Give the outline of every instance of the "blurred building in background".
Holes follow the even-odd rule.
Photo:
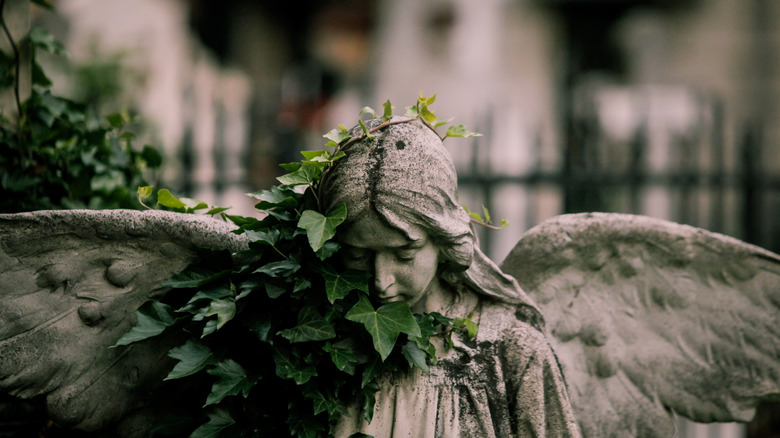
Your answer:
[[[297,151],[322,147],[321,135],[339,123],[353,125],[362,106],[379,107],[388,97],[398,109],[413,103],[418,93],[437,94],[437,114],[485,134],[477,139],[446,141],[461,175],[461,201],[475,210],[485,204],[495,217],[506,217],[512,225],[497,238],[495,232],[482,232],[481,243],[495,260],[501,260],[524,231],[547,217],[567,212],[610,211],[645,214],[721,231],[778,252],[780,246],[780,180],[780,69],[780,3],[770,0],[329,0],[286,2],[183,0],[58,0],[55,13],[39,14],[37,19],[60,35],[77,63],[92,64],[93,83],[108,76],[105,63],[115,58],[123,70],[119,103],[135,108],[147,122],[148,139],[166,150],[167,167],[162,183],[216,204],[239,206],[238,213],[249,214],[239,194],[273,185],[278,163],[298,160]],[[753,426],[708,427],[682,423],[680,437],[767,437],[772,416],[766,415]]]

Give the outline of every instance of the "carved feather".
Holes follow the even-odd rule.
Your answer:
[[[749,421],[760,401],[780,396],[780,256],[729,237],[691,227],[645,217],[615,214],[583,214],[562,216],[546,221],[525,234],[501,266],[503,271],[515,277],[521,285],[537,302],[546,318],[546,332],[560,360],[575,411],[586,437],[664,437],[675,436],[670,410],[698,422]]]
[[[157,211],[48,211],[0,216],[0,390],[21,397],[46,396],[50,416],[74,429],[95,430],[120,419],[153,384],[162,380],[169,368],[166,339],[154,340],[125,347],[110,348],[135,321],[134,311],[152,296],[165,292],[158,287],[161,281],[184,269],[196,256],[196,246],[238,252],[245,244],[226,223],[206,217]]]

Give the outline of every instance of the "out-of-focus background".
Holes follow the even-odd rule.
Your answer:
[[[83,100],[103,112],[127,109],[140,115],[139,138],[163,151],[165,163],[156,183],[180,194],[233,208],[235,214],[253,214],[252,203],[243,193],[272,186],[280,162],[298,161],[300,150],[323,148],[322,134],[340,123],[352,126],[362,106],[378,107],[388,98],[399,109],[414,102],[419,92],[437,95],[437,115],[485,134],[475,139],[450,139],[446,142],[459,170],[462,202],[475,211],[486,205],[494,218],[507,218],[511,225],[500,232],[482,231],[480,244],[493,259],[501,261],[524,231],[548,217],[568,212],[607,211],[643,214],[708,228],[778,251],[780,243],[780,107],[780,3],[770,0],[299,0],[294,2],[245,0],[56,0],[54,12],[29,7],[27,2],[10,0],[6,7],[16,9],[18,25],[43,26],[61,40],[71,55],[67,62],[55,57],[43,59],[58,93]],[[680,424],[680,438],[778,437],[778,419],[766,413],[750,426]]]

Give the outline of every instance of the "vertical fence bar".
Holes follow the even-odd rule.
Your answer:
[[[743,137],[741,148],[742,166],[742,188],[743,196],[742,221],[743,240],[755,244],[759,244],[761,236],[760,227],[760,203],[759,176],[760,170],[759,165],[760,164],[758,131],[749,125],[745,130]]]
[[[630,144],[631,150],[629,159],[630,159],[628,169],[630,205],[631,213],[637,214],[641,212],[641,199],[642,185],[644,181],[645,170],[642,165],[644,156],[646,152],[647,136],[647,125],[642,123],[636,132]]]
[[[720,232],[724,231],[725,200],[725,186],[727,182],[726,164],[724,153],[724,119],[722,103],[718,100],[711,105],[712,116],[711,124],[712,172],[713,177],[712,202],[710,212],[710,227],[713,231]]]

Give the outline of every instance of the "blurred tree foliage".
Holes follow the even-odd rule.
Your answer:
[[[0,88],[13,88],[16,101],[16,115],[0,114],[0,212],[14,212],[47,209],[78,208],[142,208],[136,196],[136,187],[147,185],[144,176],[147,170],[159,168],[162,160],[157,150],[149,145],[139,149],[134,147],[135,135],[126,128],[134,120],[126,111],[98,118],[85,104],[51,94],[52,83],[36,59],[36,52],[43,50],[66,57],[64,47],[43,29],[33,28],[21,42],[13,41],[3,16],[4,0],[0,0],[0,23],[3,33],[0,37],[7,38],[12,48],[11,53],[0,52]],[[32,88],[30,97],[23,102],[19,98],[20,55],[22,47],[30,51]],[[47,8],[40,0],[32,2]]]

